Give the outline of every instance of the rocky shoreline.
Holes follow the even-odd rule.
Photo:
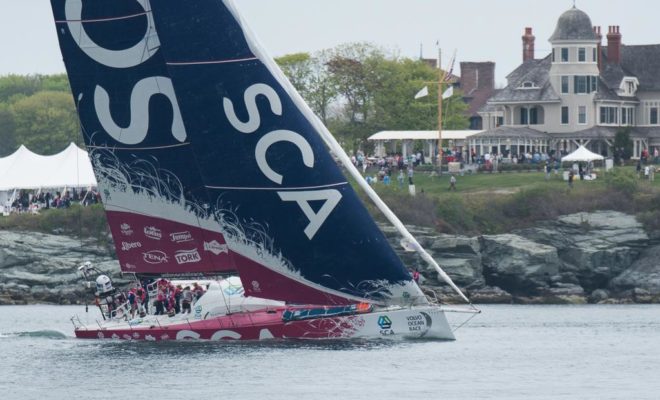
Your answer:
[[[412,233],[475,303],[562,304],[660,303],[660,235],[648,235],[633,216],[611,211],[572,214],[539,224],[535,227],[500,235],[465,236],[438,234],[429,229],[409,227]],[[76,269],[83,261],[90,261],[118,280],[119,265],[110,251],[89,241],[82,241],[63,235],[28,232],[0,231],[0,305],[45,303],[50,304],[79,304],[84,302],[84,291]],[[399,243],[400,238],[392,227],[381,227],[406,264],[421,271],[423,289],[434,292],[446,303],[460,303],[459,299],[415,253],[406,252]]]

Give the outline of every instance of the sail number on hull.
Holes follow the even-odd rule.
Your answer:
[[[105,131],[115,140],[125,145],[137,145],[145,140],[149,125],[148,103],[153,95],[162,94],[167,97],[173,108],[172,136],[182,143],[187,136],[172,84],[170,78],[158,76],[144,78],[136,83],[132,89],[130,102],[131,120],[128,127],[119,127],[110,114],[110,101],[107,91],[98,84],[95,89],[94,98],[95,112]],[[149,3],[145,0],[136,0],[145,11],[148,19],[147,30],[144,37],[136,44],[130,48],[119,50],[106,49],[94,42],[86,33],[82,21],[82,2],[78,0],[67,0],[65,6],[67,24],[74,40],[80,49],[94,61],[111,68],[130,68],[141,65],[157,52],[160,42],[153,20]],[[278,195],[283,202],[295,202],[310,222],[303,231],[310,241],[313,238],[342,198],[341,193],[335,189],[322,188],[314,190],[278,191]],[[263,83],[257,83],[248,87],[244,93],[245,106],[248,112],[248,119],[245,123],[236,116],[232,100],[223,98],[224,112],[231,125],[240,133],[251,134],[257,131],[261,124],[261,118],[256,103],[257,96],[264,95],[268,101],[274,115],[282,116],[283,110],[281,99],[273,88]],[[314,168],[315,157],[311,144],[301,135],[293,131],[281,129],[266,133],[258,142],[255,148],[255,158],[260,171],[267,179],[282,186],[283,176],[272,169],[267,160],[266,153],[271,145],[281,142],[287,142],[296,146],[301,152],[303,164],[308,168]],[[310,201],[325,201],[316,213],[310,205]],[[146,53],[141,49],[150,49]]]

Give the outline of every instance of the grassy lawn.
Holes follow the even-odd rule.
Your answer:
[[[545,188],[561,191],[568,190],[568,183],[562,179],[561,173],[557,175],[551,174],[550,179],[546,180],[544,172],[506,172],[504,173],[479,173],[463,175],[455,174],[456,179],[456,193],[465,194],[486,194],[501,195],[512,194],[522,190],[531,190]],[[442,198],[451,193],[449,189],[449,175],[445,173],[441,176],[432,176],[427,173],[416,173],[413,178],[417,193],[423,192],[433,197]],[[605,189],[605,182],[602,173],[598,172],[598,179],[591,181],[574,180],[574,190]],[[380,182],[373,186],[378,193],[407,192],[408,186],[407,177],[402,188],[399,187],[395,174],[393,174],[393,183],[387,186]],[[643,178],[639,180],[639,187],[660,189],[660,173],[658,173],[657,179],[652,183]],[[634,171],[634,167],[624,167],[625,170]]]

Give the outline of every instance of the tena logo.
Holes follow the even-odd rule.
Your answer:
[[[123,223],[120,225],[121,233],[126,236],[131,236],[133,233],[133,231],[131,227],[128,223]]]
[[[152,239],[157,240],[161,240],[162,236],[162,231],[159,229],[153,226],[146,226],[148,227],[144,227],[144,233],[146,237]]]
[[[132,249],[141,248],[142,246],[140,242],[122,242],[122,250],[124,251],[128,251]]]
[[[143,260],[148,263],[151,264],[159,264],[168,262],[168,258],[166,254],[162,251],[158,250],[152,250],[147,252],[143,253]]]
[[[193,263],[200,262],[201,258],[196,248],[191,250],[180,250],[175,253],[175,258],[178,264]]]
[[[261,292],[260,285],[258,281],[255,280],[251,282],[252,288],[254,292]]]
[[[191,241],[193,240],[192,235],[189,231],[186,231],[182,232],[170,233],[171,240],[172,242],[179,243]]]
[[[224,253],[228,254],[228,245],[226,244],[220,244],[218,241],[214,240],[210,242],[204,242],[204,250],[213,253],[214,255],[218,255],[222,253]]]

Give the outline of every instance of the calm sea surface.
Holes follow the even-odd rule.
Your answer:
[[[0,399],[265,399],[489,399],[660,399],[660,306],[484,306],[482,314],[457,331],[458,340],[454,342],[406,341],[365,341],[238,343],[207,343],[201,342],[167,343],[88,341],[75,339],[68,318],[74,314],[84,315],[84,307],[76,306],[0,306]],[[90,307],[90,320],[98,317]]]

